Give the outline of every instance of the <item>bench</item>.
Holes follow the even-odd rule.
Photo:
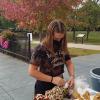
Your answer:
[[[75,41],[77,44],[77,39],[80,38],[82,42],[83,45],[83,39],[84,41],[85,34],[80,34],[82,33],[76,35],[78,36],[75,37]]]

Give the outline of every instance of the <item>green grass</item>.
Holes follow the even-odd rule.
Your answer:
[[[69,48],[69,52],[72,57],[81,56],[94,54],[100,54],[100,50],[90,50],[86,49],[74,48]]]
[[[72,57],[81,56],[95,54],[100,54],[100,50],[90,50],[86,49],[74,48],[69,48],[69,52]],[[34,48],[37,44],[33,42],[32,44],[32,48]]]
[[[32,40],[31,47],[32,48],[33,48],[37,46],[38,44],[39,43],[34,43]]]
[[[85,35],[84,39],[84,44],[89,44],[100,45],[100,32],[98,32],[92,31],[94,32],[90,32],[88,40],[87,40]],[[67,36],[68,42],[75,42],[73,39],[73,32],[67,32]],[[85,33],[86,34],[88,32],[84,31],[76,31],[76,35],[80,33]],[[35,36],[33,40],[39,40],[39,37],[36,38]],[[81,39],[78,39],[77,42],[80,43],[81,43]]]
[[[90,32],[88,40],[87,41],[85,36],[84,41],[84,43],[87,44],[91,44],[100,45],[100,32]],[[67,32],[68,36],[67,35],[68,42],[74,42],[73,37],[73,32]],[[78,31],[77,30],[76,35],[80,33],[86,33],[86,31]],[[79,42],[77,43],[81,43],[81,39],[76,40]]]

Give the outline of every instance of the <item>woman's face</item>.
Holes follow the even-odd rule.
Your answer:
[[[60,41],[60,40],[64,38],[64,33],[60,33],[54,32],[54,40]]]

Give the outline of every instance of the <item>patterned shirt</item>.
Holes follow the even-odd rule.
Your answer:
[[[48,49],[43,46],[44,45],[39,44],[36,48],[35,47],[33,52],[32,55],[30,62],[32,64],[33,64],[37,65],[40,71],[48,75],[55,76],[62,75],[60,74],[64,73],[64,62],[71,59],[69,55],[64,53],[64,52],[60,50],[61,44],[61,40],[60,42],[55,40],[53,42],[54,51],[55,53],[53,57],[52,54],[47,50]]]

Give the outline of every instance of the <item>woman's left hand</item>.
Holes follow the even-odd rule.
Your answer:
[[[68,84],[70,88],[74,88],[74,77],[72,75],[68,81]]]

